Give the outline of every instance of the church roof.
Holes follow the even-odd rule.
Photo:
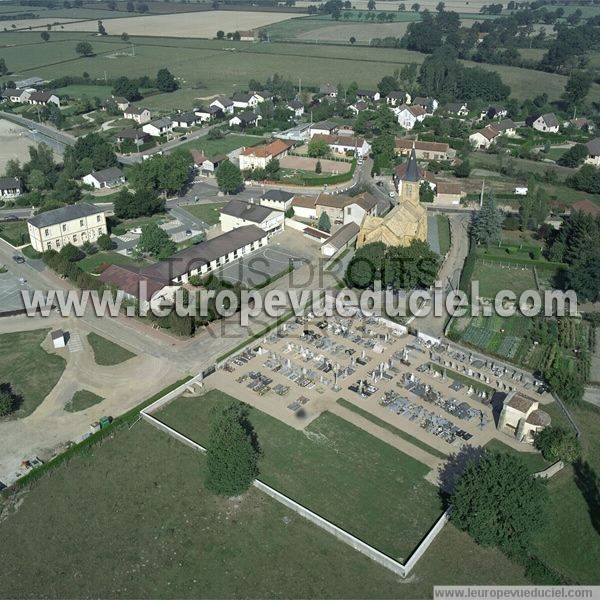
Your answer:
[[[421,177],[422,171],[419,167],[417,161],[414,146],[407,161],[405,171],[402,177],[404,181],[416,182],[420,181]]]

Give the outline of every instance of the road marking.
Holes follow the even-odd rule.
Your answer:
[[[67,343],[67,349],[71,352],[75,352],[82,351],[83,347],[80,335],[77,333],[73,333],[69,335],[69,339]]]

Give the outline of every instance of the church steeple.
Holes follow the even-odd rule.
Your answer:
[[[404,177],[404,181],[415,182],[419,182],[421,177],[420,176],[420,172],[416,157],[416,153],[414,147],[413,147],[409,156]]]

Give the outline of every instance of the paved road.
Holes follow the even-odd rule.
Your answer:
[[[34,121],[15,114],[0,111],[0,117],[22,126],[26,128],[30,136],[34,142],[44,142],[53,147],[58,153],[62,154],[65,147],[75,143],[77,138],[66,132],[60,131],[50,126],[40,123]]]

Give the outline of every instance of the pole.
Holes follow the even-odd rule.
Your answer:
[[[484,194],[485,184],[485,178],[482,182],[482,185],[480,199],[480,208],[482,207]]]

